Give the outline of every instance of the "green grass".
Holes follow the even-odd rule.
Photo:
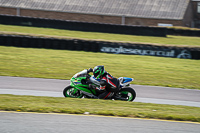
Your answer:
[[[195,60],[172,58],[154,57],[150,56],[130,55],[111,54],[87,52],[79,51],[57,50],[44,49],[22,48],[0,46],[0,75],[3,76],[35,77],[40,78],[66,79],[70,79],[74,74],[84,69],[88,69],[97,65],[104,65],[106,70],[114,76],[117,77],[131,77],[135,79],[132,83],[137,84],[144,85],[163,86],[196,89],[200,89],[200,60]]]
[[[7,111],[29,112],[52,113],[57,113],[84,114],[84,112],[88,112],[91,114],[97,115],[116,116],[125,117],[142,118],[146,118],[165,119],[170,120],[187,121],[200,122],[200,108],[196,107],[178,106],[168,105],[152,104],[132,102],[117,101],[107,100],[85,99],[65,98],[45,97],[27,96],[5,95],[0,95],[0,110]]]
[[[172,27],[167,27],[165,28],[171,29],[175,29],[186,30],[190,30],[199,31],[200,29],[199,28],[195,28],[185,27],[178,26],[174,26]]]
[[[126,42],[143,43],[147,43],[163,45],[168,45],[185,46],[200,47],[200,37],[173,36],[169,35],[166,37],[159,37],[139,36],[128,35],[112,34],[105,33],[89,32],[84,32],[76,31],[64,30],[45,28],[28,27],[22,26],[14,26],[4,25],[0,25],[0,34],[19,34],[35,36],[48,36],[52,37],[71,38],[75,38],[91,40],[101,40],[119,42]]]

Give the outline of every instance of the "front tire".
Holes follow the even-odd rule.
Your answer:
[[[63,91],[63,95],[66,97],[78,98],[82,98],[83,96],[83,95],[80,91],[76,89],[71,86],[67,86]]]
[[[118,100],[129,101],[133,101],[135,99],[136,95],[136,93],[134,89],[129,87],[125,87],[127,88],[123,88],[119,91],[118,96]]]

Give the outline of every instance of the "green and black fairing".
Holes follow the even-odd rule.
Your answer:
[[[81,91],[95,95],[96,95],[96,91],[94,89],[90,89],[89,87],[89,83],[90,83],[88,79],[86,78],[88,77],[76,77],[78,78],[72,77],[71,80],[70,86],[71,86],[76,89]]]
[[[100,86],[99,80],[88,74],[89,72],[86,70],[84,70],[74,75],[70,80],[70,85],[66,87],[63,91],[63,93],[65,97],[82,98],[83,96],[87,98],[98,98],[98,95],[101,94],[101,93],[97,91],[98,90],[95,88]],[[111,99],[127,101],[132,101],[135,99],[136,95],[136,94],[133,88],[128,87],[131,81],[133,81],[133,79],[132,78],[120,77],[118,79],[120,83],[120,88],[119,92],[117,92],[115,96],[111,98]],[[91,88],[90,88],[90,84],[97,87]]]
[[[66,87],[63,92],[64,96],[68,97],[72,97],[81,98],[83,97],[83,93],[84,94],[90,97],[94,97],[96,96],[96,92],[95,89],[91,89],[89,86],[90,83],[91,85],[90,79],[89,81],[89,77],[91,77],[91,75],[89,75],[87,70],[84,70],[74,75],[70,80],[71,82],[70,81],[70,86]]]

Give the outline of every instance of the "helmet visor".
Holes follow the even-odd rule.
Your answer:
[[[93,74],[95,78],[99,75],[99,71],[95,73],[95,71]]]

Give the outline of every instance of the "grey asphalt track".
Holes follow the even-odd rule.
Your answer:
[[[169,121],[146,120],[142,119],[116,118],[118,117],[96,117],[92,116],[74,115],[49,114],[24,113],[20,113],[0,112],[0,129],[1,133],[175,133],[199,133],[200,129],[200,124],[194,123],[173,122]]]
[[[107,117],[97,117],[85,115],[73,115],[51,114],[22,113],[0,112],[0,133],[9,133],[13,132],[18,133],[59,133],[64,132],[75,133],[79,132],[84,133],[124,133],[162,133],[199,133],[200,129],[200,124],[195,123],[191,123],[154,120],[136,119]],[[69,84],[68,80],[45,79],[37,78],[32,78],[12,77],[0,76],[0,94],[32,95],[40,96],[44,96],[63,97],[62,92],[65,87]],[[200,90],[193,90],[177,88],[157,87],[153,86],[149,86],[131,85],[135,89],[137,93],[137,97],[135,101],[140,102],[153,103],[182,105],[195,106],[200,107]]]
[[[36,78],[11,77],[4,76],[0,76],[0,94],[6,94],[27,95],[46,96],[59,97],[63,97],[62,92],[64,88],[68,85],[69,85],[69,80],[48,79]],[[200,107],[200,90],[196,90],[177,88],[162,87],[154,86],[130,85],[136,90],[137,96],[135,100],[137,102],[152,103],[165,104],[178,105],[182,105]]]

